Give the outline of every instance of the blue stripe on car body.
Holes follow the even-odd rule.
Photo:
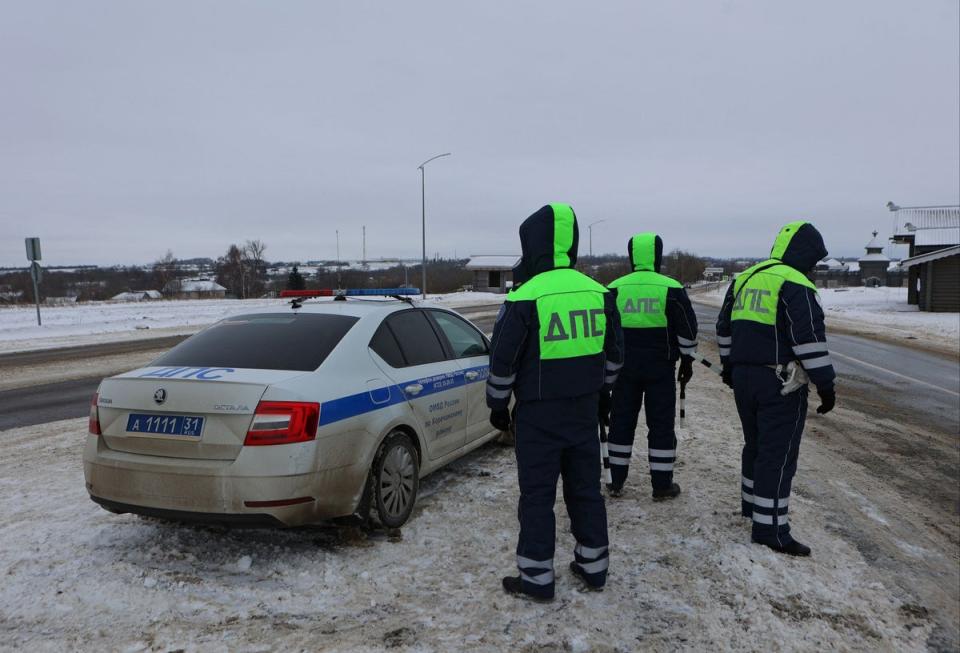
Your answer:
[[[458,371],[434,375],[413,380],[400,384],[391,385],[323,402],[321,406],[319,426],[327,425],[401,403],[407,399],[402,387],[411,384],[423,385],[423,390],[415,397],[419,398],[469,384],[485,382],[489,373],[489,364]],[[466,372],[478,372],[478,378],[468,381],[465,376]],[[388,390],[389,394],[383,401],[379,400],[383,390]],[[373,400],[376,392],[378,401]]]

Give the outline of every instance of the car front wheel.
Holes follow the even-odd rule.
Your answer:
[[[386,528],[399,528],[408,520],[415,503],[419,484],[419,465],[416,451],[408,435],[399,431],[393,431],[385,439],[378,450],[371,470],[373,507],[378,521]]]

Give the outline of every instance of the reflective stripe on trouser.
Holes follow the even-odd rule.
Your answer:
[[[545,560],[534,560],[517,555],[517,565],[520,571],[522,582],[539,586],[551,585],[555,582],[553,563],[553,559]]]
[[[786,396],[780,394],[781,385],[774,370],[763,366],[736,365],[733,370],[734,392],[744,434],[744,445],[742,456],[741,498],[745,513],[752,517],[753,539],[783,545],[792,541],[787,513],[793,478],[797,467],[798,454],[807,408],[807,389],[803,388]],[[745,481],[752,481],[752,487]]]
[[[744,517],[752,517],[754,495],[753,494],[754,481],[741,473],[741,512]]]
[[[517,402],[514,418],[516,429],[516,452],[520,493],[518,512],[520,527],[517,552],[524,592],[538,597],[552,597],[554,592],[553,574],[544,565],[554,557],[556,527],[554,509],[558,477],[562,479],[564,500],[571,524],[571,530],[579,546],[587,550],[605,549],[608,545],[605,505],[600,490],[600,453],[596,415],[598,396],[594,394],[570,399]],[[605,569],[599,577],[601,584],[606,575]]]
[[[676,404],[675,363],[667,361],[632,360],[628,351],[626,363],[613,390],[611,420],[608,436],[611,459],[611,474],[614,485],[622,485],[626,480],[630,456],[627,452],[631,452],[641,408],[645,408],[645,416],[648,429],[647,437],[649,466],[653,487],[657,489],[670,487],[673,479],[673,468],[677,443],[674,429]],[[616,447],[624,447],[618,453]]]
[[[601,586],[605,584],[609,563],[609,552],[607,546],[599,547],[587,547],[578,543],[574,550],[575,561],[584,574],[588,583],[593,586]]]

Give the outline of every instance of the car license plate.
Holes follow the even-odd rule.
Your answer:
[[[195,437],[200,437],[203,428],[204,418],[186,416],[172,415],[129,414],[126,430],[129,433],[140,433]]]

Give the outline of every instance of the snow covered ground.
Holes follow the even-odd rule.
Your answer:
[[[823,433],[863,423],[863,415],[840,408],[828,418],[812,415],[790,513],[794,531],[815,549],[811,560],[790,559],[749,543],[749,523],[739,516],[739,429],[730,395],[713,374],[700,371],[688,389],[688,424],[682,427],[678,479],[685,491],[676,501],[655,504],[650,500],[640,436],[625,498],[608,501],[611,541],[611,574],[604,593],[581,593],[567,571],[573,543],[562,504],[558,505],[557,601],[552,605],[529,604],[503,595],[499,578],[514,571],[517,487],[513,450],[492,444],[424,480],[417,510],[397,543],[378,536],[351,542],[329,529],[237,530],[174,524],[106,513],[87,499],[80,464],[87,420],[77,419],[3,432],[0,469],[0,650],[239,651],[321,650],[332,651],[498,651],[773,650],[924,650],[933,629],[934,606],[901,599],[894,577],[873,567],[879,540],[892,538],[909,558],[910,586],[931,595],[918,568],[941,555],[916,524],[901,529],[899,520],[924,520],[890,487],[875,483],[857,464],[839,462],[823,443]],[[850,534],[858,522],[877,532],[870,546],[861,546]],[[948,595],[958,579],[949,575],[936,578]]]
[[[917,339],[955,353],[960,349],[960,314],[921,312],[918,307],[907,303],[907,288],[881,287],[877,288],[851,287],[852,288],[820,289],[819,294],[828,322],[827,326],[861,334],[884,336],[894,339]],[[692,294],[692,299],[699,302],[720,307],[728,286],[724,284],[707,292]]]
[[[192,333],[222,318],[249,310],[274,306],[283,307],[290,301],[285,299],[252,299],[248,300],[177,300],[127,303],[95,302],[53,307],[41,307],[42,326],[37,326],[35,308],[31,306],[0,307],[0,353],[91,344],[110,341],[133,340]],[[475,292],[463,292],[438,295],[427,295],[429,299],[445,306],[456,307],[503,302],[504,295]]]
[[[888,330],[903,331],[930,339],[946,339],[956,343],[960,340],[960,314],[921,312],[918,307],[907,303],[907,287],[895,288],[883,287],[875,288],[857,287],[853,288],[824,289],[820,291],[821,300],[827,317],[839,323],[848,322],[871,325]]]

